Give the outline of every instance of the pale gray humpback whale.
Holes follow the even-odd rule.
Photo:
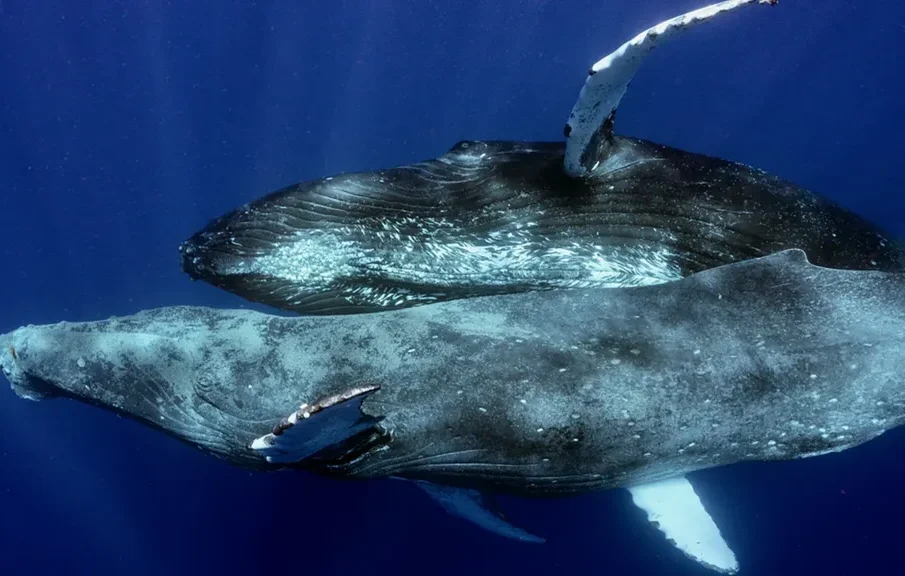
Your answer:
[[[684,475],[702,469],[744,461],[804,458],[851,448],[903,423],[905,411],[905,273],[830,269],[810,264],[799,249],[709,269],[673,282],[644,287],[555,290],[462,299],[376,314],[280,317],[249,311],[186,307],[163,308],[101,321],[23,327],[0,337],[0,364],[15,391],[25,398],[66,397],[97,405],[137,419],[240,466],[263,470],[289,467],[344,478],[396,477],[417,482],[450,510],[496,532],[525,540],[537,540],[482,507],[480,494],[491,491],[547,498],[623,486],[676,546],[706,565],[732,573],[738,563]]]
[[[645,285],[671,281],[705,269],[790,248],[802,248],[814,264],[849,269],[904,270],[905,248],[856,214],[781,179],[747,166],[613,134],[613,120],[620,98],[649,51],[661,41],[709,17],[757,0],[733,0],[691,12],[645,31],[593,66],[566,125],[566,142],[462,142],[434,160],[372,172],[345,174],[294,185],[250,203],[210,223],[181,246],[182,267],[189,275],[254,301],[305,314],[370,312],[466,297],[541,289]]]

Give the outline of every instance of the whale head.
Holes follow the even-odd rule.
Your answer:
[[[327,360],[315,345],[308,350],[288,342],[279,317],[246,311],[185,307],[170,307],[143,311],[135,315],[98,321],[25,326],[0,336],[0,368],[18,396],[31,400],[66,398],[97,406],[154,428],[231,463],[253,469],[292,467],[320,470],[325,461],[372,448],[384,439],[373,430],[379,420],[360,411],[361,403],[380,387],[375,385],[331,386],[331,380],[317,375]]]
[[[344,185],[357,176],[348,176],[301,183],[234,210],[212,221],[179,246],[181,269],[194,280],[200,280],[249,300],[284,310],[309,314],[329,314],[372,311],[382,307],[368,305],[368,296],[385,289],[367,270],[374,248],[363,245],[362,238],[367,225],[356,210],[344,207],[333,210],[330,217],[317,216],[324,208],[317,203],[319,198],[337,196]],[[349,291],[349,286],[358,286],[362,291],[360,303]]]
[[[244,403],[237,379],[212,373],[197,373],[193,368],[195,349],[192,343],[155,334],[142,334],[139,326],[134,330],[92,331],[77,323],[60,323],[46,326],[24,326],[0,337],[0,368],[18,397],[36,401],[61,398],[72,399],[109,410],[164,432],[206,452],[252,468],[267,464],[246,446],[249,439],[266,432],[271,428],[265,422],[269,414],[266,401]],[[272,420],[276,422],[284,411],[274,408]]]

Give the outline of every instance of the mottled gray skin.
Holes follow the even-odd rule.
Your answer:
[[[303,403],[370,382],[382,387],[361,406],[366,414],[383,418],[377,428],[300,465],[316,472],[354,478],[393,476],[527,495],[550,496],[628,485],[746,460],[788,459],[840,450],[862,443],[903,422],[905,413],[905,274],[870,271],[843,271],[811,266],[799,250],[707,270],[676,282],[647,287],[537,292],[469,299],[370,315],[278,317],[247,311],[184,307],[164,308],[106,321],[25,327],[0,337],[0,364],[20,396],[64,395],[125,413],[238,464],[260,469],[273,468],[246,446]]]
[[[215,220],[181,246],[182,267],[188,274],[251,300],[304,314],[372,312],[482,295],[549,289],[648,285],[674,280],[712,267],[799,247],[815,265],[846,269],[905,271],[905,249],[860,216],[793,184],[749,166],[630,138],[612,137],[606,157],[588,178],[570,178],[563,172],[563,143],[499,142],[461,142],[440,158],[405,166],[303,182],[257,200]]]

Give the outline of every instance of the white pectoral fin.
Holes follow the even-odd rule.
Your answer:
[[[663,41],[697,24],[709,20],[715,16],[749,4],[776,4],[778,0],[729,0],[701,8],[663,22],[641,33],[593,65],[566,124],[565,133],[567,140],[564,164],[566,173],[574,178],[591,173],[605,156],[612,133],[615,112],[631,81],[650,51]]]
[[[733,575],[739,568],[735,555],[724,540],[717,526],[705,508],[688,480],[683,476],[662,481],[635,486],[628,488],[632,496],[634,504],[646,512],[649,521],[662,532],[672,544],[692,559],[711,569]]]
[[[379,390],[379,386],[373,385],[353,388],[321,399],[311,404],[305,404],[275,425],[272,432],[254,439],[248,447],[261,455],[270,463],[289,464],[301,461],[325,449],[338,445],[359,433],[372,427],[377,423],[377,419],[364,414],[361,409],[362,404],[370,395]]]
[[[511,524],[498,513],[490,510],[479,491],[452,487],[419,480],[414,482],[426,492],[450,514],[469,521],[495,534],[520,541],[535,543],[544,543],[544,539],[529,533]]]

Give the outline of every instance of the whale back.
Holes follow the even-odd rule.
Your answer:
[[[371,369],[362,365],[357,377],[386,385],[364,404],[364,412],[381,418],[392,439],[388,448],[331,468],[342,475],[407,477],[463,487],[538,495],[558,495],[651,482],[707,468],[744,461],[797,459],[846,450],[905,422],[905,274],[838,270],[809,265],[802,251],[792,250],[714,269],[672,283],[630,289],[554,291],[464,300],[374,316],[364,325],[385,336],[381,343],[348,350],[349,358],[397,349],[388,377],[381,377],[383,360]]]

